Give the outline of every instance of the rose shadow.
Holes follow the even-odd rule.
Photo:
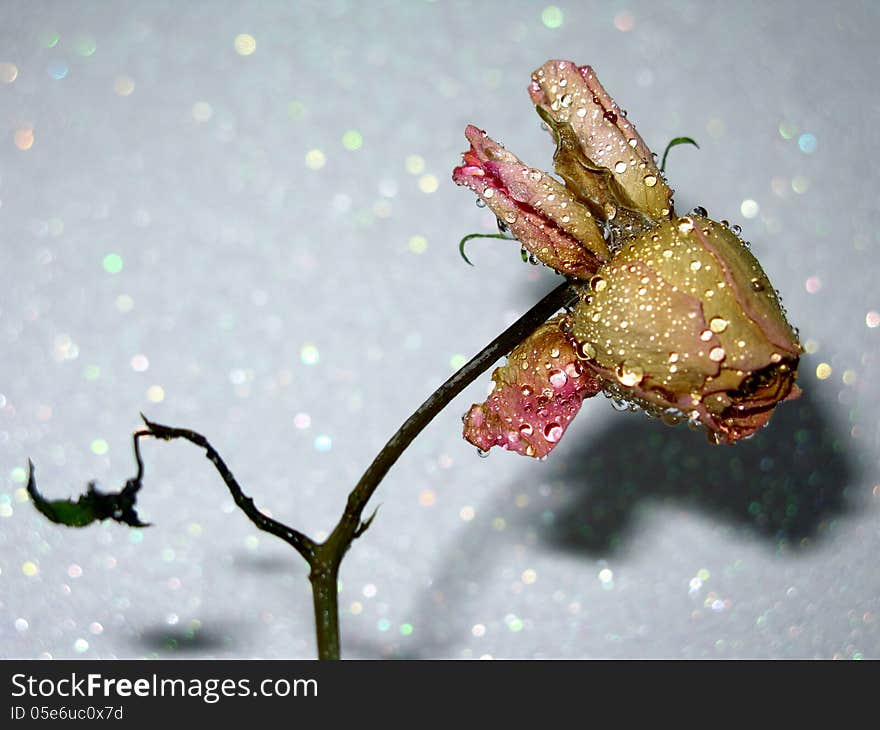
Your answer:
[[[537,528],[541,541],[558,549],[606,555],[625,545],[637,510],[648,500],[723,518],[738,529],[772,540],[778,547],[805,548],[823,533],[831,518],[849,510],[844,491],[854,481],[856,469],[846,447],[847,440],[833,425],[808,390],[799,400],[778,406],[768,428],[730,448],[706,445],[703,432],[692,433],[685,427],[670,428],[639,414],[621,414],[616,423],[596,439],[578,447],[547,475],[560,508],[542,514]]]
[[[497,491],[493,499],[477,508],[478,515],[441,550],[430,590],[423,591],[410,615],[415,626],[423,628],[406,641],[382,647],[382,656],[397,658],[460,656],[458,647],[470,641],[470,627],[486,614],[481,605],[479,586],[505,562],[512,546],[525,542],[592,561],[639,548],[639,515],[657,504],[709,515],[745,537],[765,542],[771,550],[792,553],[819,548],[832,519],[857,509],[862,495],[853,491],[859,475],[847,436],[808,391],[799,400],[781,405],[767,428],[733,447],[710,446],[702,432],[691,432],[685,426],[669,427],[642,414],[622,413],[609,420],[609,427],[566,452],[564,442],[541,467],[547,468]],[[358,654],[379,656],[379,647],[363,637],[349,637],[349,644]],[[584,405],[581,419],[605,404],[602,397]],[[517,506],[517,497],[527,496],[527,506]],[[500,519],[507,526],[500,532],[494,527]],[[494,458],[514,457],[499,453]]]

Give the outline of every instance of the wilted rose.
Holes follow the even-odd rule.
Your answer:
[[[709,220],[701,211],[679,218],[673,210],[672,193],[647,146],[590,69],[552,60],[534,72],[529,93],[556,140],[555,169],[565,183],[526,165],[473,125],[465,131],[471,146],[453,173],[453,181],[471,188],[534,257],[569,278],[580,297],[571,311],[550,320],[510,354],[507,364],[493,373],[494,389],[485,403],[472,406],[465,418],[465,438],[484,450],[497,446],[540,458],[553,449],[584,400],[602,390],[673,423],[683,419],[706,428],[714,443],[734,443],[766,423],[778,401],[797,396],[796,375],[801,347],[770,282],[744,242],[725,225]]]

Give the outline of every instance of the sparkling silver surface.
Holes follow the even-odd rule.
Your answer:
[[[436,419],[400,460],[376,495],[380,515],[342,564],[342,652],[349,657],[880,657],[880,477],[878,473],[878,216],[876,50],[880,13],[871,3],[605,3],[323,2],[317,3],[5,2],[0,12],[0,342],[0,651],[4,657],[310,657],[315,652],[305,563],[284,544],[253,529],[202,454],[187,444],[148,443],[141,516],[155,525],[139,532],[111,523],[79,530],[51,525],[31,507],[23,490],[28,456],[47,497],[77,496],[90,478],[115,490],[134,472],[129,440],[141,410],[156,421],[197,429],[209,437],[262,508],[316,537],[335,524],[349,489],[389,435],[436,386],[556,283],[552,272],[522,264],[515,242],[473,241],[469,268],[455,250],[463,234],[494,228],[494,220],[449,179],[472,121],[532,165],[550,170],[553,147],[525,93],[531,70],[552,57],[589,63],[655,152],[674,136],[691,135],[702,147],[673,149],[668,171],[679,211],[700,205],[742,227],[809,349],[801,364],[802,400],[782,405],[766,430],[736,448],[711,447],[702,435],[613,409],[602,396],[589,403],[546,463],[497,452],[482,460],[461,438],[460,415],[486,392],[488,373]]]

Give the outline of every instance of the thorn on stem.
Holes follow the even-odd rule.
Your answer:
[[[369,528],[376,516],[381,505],[378,505],[375,509],[369,518],[361,523],[355,531],[352,539],[357,539]]]

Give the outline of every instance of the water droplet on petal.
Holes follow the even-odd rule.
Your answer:
[[[627,168],[627,163],[623,161],[619,161],[615,164],[614,171],[619,174],[626,172]]]
[[[558,423],[552,422],[546,425],[543,432],[546,440],[551,443],[554,443],[558,442],[562,435],[563,431],[562,427]]]
[[[709,325],[711,331],[717,334],[724,332],[728,326],[728,321],[720,317],[715,317],[710,320]]]
[[[486,199],[491,199],[494,195],[494,188],[488,187],[483,191],[483,197]]]
[[[476,201],[476,206],[479,208],[485,208],[487,204],[486,203],[482,198],[477,198]]]
[[[644,377],[644,370],[640,365],[627,361],[625,361],[617,367],[616,372],[617,378],[620,383],[627,387],[632,387],[641,382]]]
[[[596,292],[600,292],[607,288],[607,282],[601,275],[596,275],[591,278],[589,283],[592,290]]]
[[[549,382],[554,388],[559,389],[565,386],[568,380],[568,377],[564,371],[559,369],[550,370],[549,377]]]
[[[649,174],[644,177],[643,180],[644,184],[648,187],[652,187],[656,185],[657,181],[657,177]]]
[[[721,347],[716,347],[711,349],[708,357],[714,362],[721,362],[726,356],[725,350]]]
[[[581,359],[592,360],[596,358],[597,352],[593,344],[588,342],[583,342],[576,351],[576,353]]]

